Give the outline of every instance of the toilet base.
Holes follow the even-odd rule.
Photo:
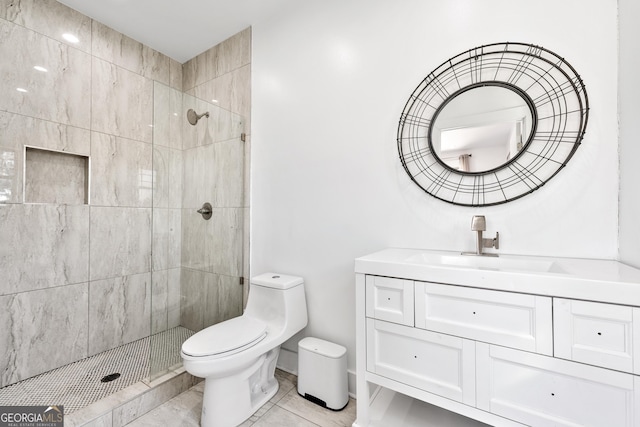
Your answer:
[[[249,418],[276,394],[279,388],[278,381],[274,378],[276,364],[280,348],[279,346],[264,354],[247,368],[229,377],[205,379],[205,385],[202,410],[201,427],[233,427],[237,426]]]

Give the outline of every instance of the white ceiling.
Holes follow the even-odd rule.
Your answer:
[[[183,63],[249,26],[277,15],[282,9],[293,5],[298,0],[57,0],[60,2],[174,59]]]

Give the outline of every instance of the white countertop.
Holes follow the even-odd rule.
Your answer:
[[[522,256],[500,254],[499,258],[464,257],[458,252],[411,249],[390,248],[355,259],[355,272],[360,273],[490,289],[629,305],[640,306],[640,270],[616,261],[608,260]]]

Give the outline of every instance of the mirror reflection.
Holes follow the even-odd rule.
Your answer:
[[[502,85],[485,84],[465,91],[452,98],[439,112],[430,129],[430,139],[434,154],[445,164],[456,171],[473,173],[489,171],[502,166],[518,155],[524,148],[532,132],[533,118],[531,108],[520,94]]]

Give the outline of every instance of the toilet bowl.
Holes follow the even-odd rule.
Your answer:
[[[266,273],[252,278],[247,305],[243,315],[211,326],[195,334],[182,344],[181,354],[186,371],[195,376],[205,378],[201,423],[201,427],[235,427],[247,419],[277,393],[278,383],[274,376],[275,368],[281,344],[307,325],[307,313],[303,279],[299,277],[273,273]]]

